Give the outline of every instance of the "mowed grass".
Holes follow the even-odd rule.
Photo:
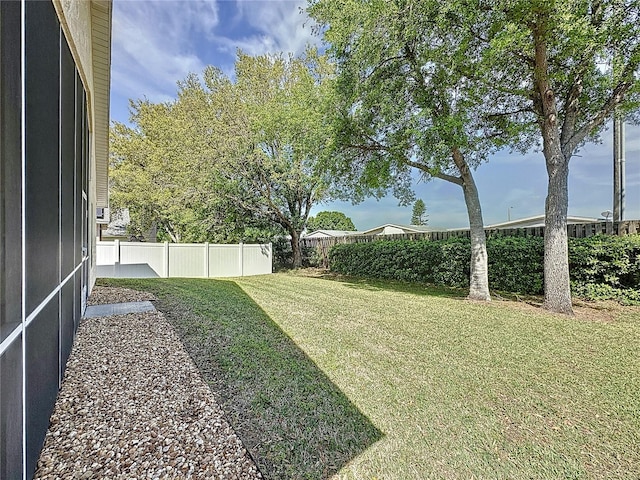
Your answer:
[[[421,479],[426,478],[495,479],[556,478],[640,478],[640,308],[626,306],[606,321],[596,312],[575,318],[553,315],[517,302],[474,303],[464,300],[458,292],[381,282],[339,281],[284,273],[229,281],[172,279],[127,281],[129,286],[152,291],[169,303],[184,302],[196,315],[215,324],[221,312],[242,327],[218,329],[218,333],[258,338],[269,343],[285,337],[297,352],[286,357],[318,368],[277,367],[302,381],[289,401],[278,398],[277,409],[267,412],[280,418],[255,436],[283,436],[277,425],[285,418],[296,424],[302,441],[284,443],[283,449],[292,448],[289,457],[261,461],[260,455],[278,456],[257,446],[249,448],[267,478]],[[251,397],[265,395],[264,404],[274,403],[269,397],[272,390],[240,378],[253,373],[233,363],[224,366],[226,382],[234,383],[233,394]],[[336,411],[334,442],[321,441],[322,456],[312,458],[313,468],[303,469],[310,457],[292,460],[297,449],[317,450],[313,436],[301,433],[315,428],[330,439],[326,417]],[[274,338],[259,332],[254,323],[257,316],[276,331]],[[328,392],[321,407],[314,404],[314,387],[319,384]],[[276,350],[259,358],[261,364],[280,361]],[[235,413],[240,423],[262,418],[259,410],[244,417]],[[233,353],[241,359],[255,356],[249,344],[244,351]],[[242,435],[251,437],[252,425],[245,425]],[[307,420],[317,408],[323,408],[321,416]],[[241,344],[240,339],[227,338],[224,342]],[[313,405],[300,405],[307,395]],[[248,401],[245,408],[256,409],[255,402]]]

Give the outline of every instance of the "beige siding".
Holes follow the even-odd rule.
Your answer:
[[[52,0],[63,31],[69,45],[87,94],[88,121],[90,133],[90,151],[88,203],[89,207],[89,228],[91,260],[90,287],[95,282],[95,259],[97,254],[95,242],[96,235],[95,216],[96,207],[108,207],[108,170],[109,106],[111,50],[112,0]]]

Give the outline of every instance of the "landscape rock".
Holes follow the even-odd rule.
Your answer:
[[[160,312],[150,312],[85,319],[80,324],[34,478],[42,480],[65,479],[174,479],[262,479],[261,475],[242,443],[226,420],[214,394],[203,380],[173,329]],[[154,300],[152,295],[126,289],[96,287],[91,298],[92,304]]]

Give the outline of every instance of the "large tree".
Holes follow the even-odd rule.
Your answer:
[[[566,222],[568,205],[568,180],[570,159],[585,142],[597,136],[617,108],[623,113],[638,107],[640,97],[640,3],[636,0],[572,0],[560,1],[502,0],[489,3],[478,0],[456,2],[456,13],[451,16],[451,31],[473,33],[479,61],[469,63],[468,77],[527,101],[536,121],[538,138],[542,137],[542,146],[548,174],[548,191],[545,206],[545,257],[544,261],[545,307],[553,311],[570,314],[572,310],[569,276]]]
[[[330,64],[312,49],[302,58],[284,57],[280,55],[254,57],[239,53],[233,80],[214,67],[205,68],[201,79],[192,74],[180,82],[177,98],[171,102],[155,104],[145,100],[132,103],[131,127],[116,123],[112,129],[112,198],[115,205],[131,209],[134,227],[156,224],[171,241],[234,241],[262,236],[266,232],[290,236],[295,266],[301,266],[300,236],[313,205],[328,198],[331,178],[320,170],[319,165],[330,131],[326,126],[332,90],[333,73]]]
[[[131,223],[128,228],[131,234],[140,234],[155,226],[159,235],[173,242],[206,240],[206,235],[201,226],[202,205],[198,198],[203,194],[203,186],[194,180],[202,167],[194,154],[186,136],[179,133],[180,129],[176,116],[174,103],[153,104],[146,100],[131,102],[131,127],[117,122],[111,127],[110,144],[110,202],[113,209],[129,208]]]
[[[332,230],[355,231],[356,229],[351,218],[347,217],[344,213],[336,211],[321,211],[314,217],[309,217],[307,224],[307,230],[310,232],[321,229],[328,230]]]
[[[466,203],[471,233],[470,299],[490,300],[486,241],[479,195],[472,172],[490,153],[518,136],[518,123],[511,122],[521,109],[513,97],[487,87],[480,82],[471,82],[464,72],[468,58],[474,56],[471,39],[451,34],[449,16],[451,12],[446,3],[430,0],[389,2],[385,0],[311,0],[309,13],[320,22],[339,71],[338,90],[342,103],[336,124],[336,137],[340,154],[334,156],[334,171],[358,194],[374,193],[380,195],[391,189],[405,204],[411,200],[410,171],[415,168],[426,178],[438,178],[460,186]]]
[[[331,102],[333,71],[330,64],[311,49],[301,58],[266,55],[254,57],[239,53],[235,73],[236,79],[232,86],[234,111],[229,119],[244,131],[228,140],[232,147],[222,160],[219,172],[227,181],[226,196],[254,217],[279,225],[290,237],[294,268],[302,265],[300,239],[312,207],[319,202],[329,199],[331,178],[320,166],[330,132],[326,125]],[[211,94],[216,95],[216,89],[210,87]]]

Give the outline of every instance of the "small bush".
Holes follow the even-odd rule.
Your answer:
[[[368,243],[335,245],[329,253],[331,269],[340,273],[351,275],[466,288],[469,284],[470,240],[463,238],[452,238],[444,241],[410,240],[378,241]],[[628,303],[640,302],[640,236],[619,237],[600,235],[588,238],[569,239],[569,260],[572,291],[574,295],[590,300],[613,299]],[[518,237],[494,236],[487,239],[487,250],[489,261],[489,281],[491,289],[524,294],[542,294],[544,282],[544,239],[539,237]]]

